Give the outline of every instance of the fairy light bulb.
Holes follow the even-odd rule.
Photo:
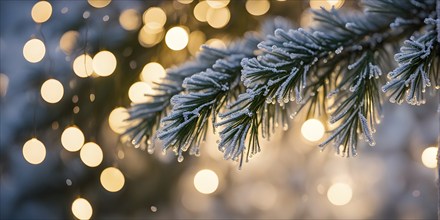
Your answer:
[[[101,184],[107,191],[111,192],[115,192],[120,191],[123,187],[125,183],[125,179],[123,173],[118,169],[114,167],[108,167],[101,172],[100,179]]]
[[[92,142],[89,142],[85,144],[84,145],[81,149],[80,153],[80,157],[83,163],[88,166],[91,167],[95,167],[101,164],[101,163],[103,159],[103,153],[100,147],[96,143]]]
[[[81,55],[80,55],[76,58],[75,59],[73,63],[73,68],[74,72],[78,77],[85,78],[89,76],[93,73],[93,59],[87,54],[83,54]]]
[[[143,21],[145,25],[152,29],[158,29],[162,28],[165,24],[167,19],[166,14],[161,8],[157,7],[151,7],[145,11],[143,15]]]
[[[194,186],[198,192],[202,193],[203,194],[210,194],[216,191],[218,187],[219,183],[219,180],[217,174],[213,171],[208,169],[204,169],[197,172],[197,173],[194,177]]]
[[[247,0],[245,6],[246,10],[252,15],[257,16],[265,15],[263,14],[267,13],[270,8],[270,2],[267,0],[261,0],[257,1],[251,0]]]
[[[212,8],[222,8],[227,6],[230,2],[230,0],[206,0],[207,4]]]
[[[37,23],[43,23],[45,22],[51,17],[52,13],[52,7],[50,3],[46,1],[38,1],[33,7],[31,11],[31,16],[33,20]]]
[[[136,103],[141,103],[146,102],[149,100],[148,94],[153,94],[153,91],[151,87],[148,83],[144,82],[135,82],[134,84],[130,86],[128,93],[128,96],[131,102]]]
[[[206,18],[208,10],[210,7],[207,2],[208,1],[200,1],[194,8],[193,13],[196,19],[201,22],[205,22],[207,21]]]
[[[93,209],[90,203],[86,199],[82,198],[78,198],[72,203],[71,210],[72,212],[75,217],[81,220],[86,220],[91,218],[93,214]]]
[[[353,192],[351,186],[345,183],[335,183],[328,189],[327,196],[328,199],[333,205],[340,206],[348,204],[351,201]]]
[[[34,165],[39,164],[43,162],[46,156],[46,149],[43,143],[37,139],[35,138],[31,138],[33,139],[28,140],[23,146],[22,152],[23,156],[27,162]]]
[[[60,40],[59,44],[60,48],[64,53],[69,54],[72,52],[75,47],[76,44],[79,37],[79,32],[75,31],[71,30],[73,31],[68,31],[64,33],[60,39]]]
[[[111,0],[88,0],[88,3],[92,6],[96,8],[101,8],[105,7],[111,3]]]
[[[436,168],[437,166],[437,152],[438,148],[436,147],[427,147],[423,152],[421,156],[422,162],[426,167],[431,168]]]
[[[209,8],[206,17],[206,19],[209,25],[214,28],[218,28],[217,29],[225,27],[228,23],[230,19],[231,15],[229,9],[226,7],[222,8]]]
[[[111,52],[107,51],[101,51],[95,55],[92,61],[92,64],[94,72],[98,75],[103,77],[110,76],[115,70],[117,65],[117,61],[115,56]]]
[[[40,92],[41,94],[41,96],[46,102],[51,103],[57,103],[62,99],[64,92],[64,88],[63,86],[58,80],[54,79],[49,79],[42,84]]]
[[[158,63],[154,62],[149,62],[151,63],[146,64],[143,69],[140,76],[141,80],[150,84],[151,85],[153,85],[153,82],[159,82],[166,74],[166,72],[162,65]]]
[[[126,9],[128,10],[124,10],[119,17],[119,22],[122,28],[128,31],[130,31],[137,30],[141,25],[141,19],[139,13],[134,9]]]
[[[32,39],[28,41],[27,41],[24,46],[23,49],[23,55],[26,60],[31,63],[35,63],[39,62],[44,58],[46,51],[45,45],[44,44],[41,40],[37,39]]]
[[[130,123],[125,120],[129,118],[129,116],[130,116],[126,108],[122,107],[116,107],[110,114],[108,120],[109,125],[112,131],[113,131],[118,134],[122,134],[126,129],[129,124]]]
[[[70,126],[64,130],[61,136],[61,141],[62,145],[67,151],[74,152],[80,150],[84,143],[85,139],[83,132],[77,127],[75,126]]]
[[[184,28],[180,27],[173,27],[167,31],[165,38],[166,45],[172,50],[178,51],[183,49],[187,46],[189,39],[187,31]]]
[[[310,120],[305,121],[301,128],[301,133],[306,140],[313,142],[319,141],[324,135],[325,131],[325,129],[323,125],[319,120],[315,119],[308,119]]]

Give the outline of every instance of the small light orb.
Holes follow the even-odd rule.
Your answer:
[[[104,77],[109,76],[115,71],[117,63],[116,57],[111,52],[107,51],[101,51],[95,55],[92,61],[92,64],[94,72],[98,75]]]
[[[352,197],[352,190],[351,186],[345,183],[335,183],[328,189],[327,194],[328,199],[333,205],[340,206],[348,204],[351,201]]]
[[[25,143],[22,150],[23,155],[26,161],[30,163],[31,164],[40,164],[45,159],[46,153],[46,149],[43,143],[37,139],[36,138],[32,138]]]
[[[314,142],[318,141],[324,136],[325,130],[324,126],[323,125],[319,120],[315,119],[310,119],[306,121],[305,121],[301,128],[301,132],[304,138],[308,140],[309,141]]]
[[[245,6],[246,10],[252,15],[256,16],[260,16],[263,15],[269,11],[270,6],[270,2],[267,0],[257,0],[259,1],[251,0],[247,0]]]
[[[28,41],[27,41],[23,48],[23,55],[25,59],[29,62],[34,63],[40,62],[44,57],[46,52],[46,49],[44,44],[41,40],[37,39],[32,39]]]
[[[162,41],[164,34],[164,30],[163,28],[157,29],[152,29],[147,26],[143,26],[141,30],[139,32],[138,38],[140,45],[144,47],[149,48],[157,44]]]
[[[193,12],[196,19],[201,22],[206,22],[207,20],[206,18],[208,10],[210,7],[206,1],[200,1],[194,8]]]
[[[75,59],[73,63],[73,67],[74,73],[78,76],[82,78],[85,78],[89,76],[93,73],[93,59],[87,54],[82,54]]]
[[[209,40],[205,43],[210,47],[220,49],[226,49],[226,45],[222,40],[215,38],[213,38]]]
[[[310,0],[310,6],[312,9],[319,10],[320,10],[322,6],[324,9],[329,10],[333,7],[335,7],[335,9],[338,9],[342,7],[345,1],[346,0]]]
[[[83,163],[86,165],[90,167],[96,167],[96,166],[100,165],[103,159],[103,153],[100,147],[100,146],[93,142],[87,142],[89,143],[84,144],[80,152],[80,157]]]
[[[74,152],[80,150],[84,143],[85,139],[83,132],[77,127],[75,126],[70,126],[64,130],[61,136],[61,142],[63,146],[67,151]]]
[[[64,93],[64,88],[63,86],[58,80],[54,79],[49,79],[42,84],[40,92],[41,92],[41,96],[46,102],[51,103],[55,103],[59,102],[62,98]]]
[[[114,167],[109,167],[102,171],[102,172],[100,176],[100,180],[101,184],[107,191],[112,192],[116,192],[122,189],[124,185],[125,181],[125,179],[123,173],[118,169]]]
[[[124,133],[126,129],[129,124],[130,123],[126,121],[130,116],[126,108],[122,107],[116,107],[110,114],[108,120],[109,125],[112,131],[113,131],[118,134],[120,134]]]
[[[178,51],[183,49],[187,46],[189,39],[187,31],[184,28],[180,27],[173,27],[167,31],[165,38],[166,45],[172,50]]]
[[[72,204],[71,208],[73,215],[77,218],[81,220],[86,220],[91,218],[93,213],[93,210],[91,205],[86,199],[82,198],[77,198]]]
[[[150,98],[145,95],[147,94],[153,94],[153,91],[151,87],[148,83],[144,82],[136,82],[129,88],[128,95],[129,99],[134,103],[140,103],[147,102],[149,99]]]
[[[161,64],[155,62],[151,62],[147,64],[146,64],[143,69],[140,76],[141,80],[150,84],[151,85],[153,85],[153,82],[159,82],[162,78],[166,76],[166,72],[164,68],[163,68]]]
[[[218,187],[219,183],[219,180],[217,174],[213,171],[208,169],[205,169],[198,171],[194,178],[194,185],[197,191],[204,194],[210,194],[216,191]]]
[[[195,56],[198,51],[199,51],[202,44],[206,41],[206,37],[205,34],[201,31],[192,31],[189,36],[188,49],[191,54],[191,55]]]
[[[230,0],[206,0],[206,1],[211,8],[221,8],[225,7],[229,4]]]
[[[72,52],[75,47],[76,44],[79,37],[79,33],[76,31],[70,30],[72,31],[68,31],[61,36],[59,44],[60,48],[64,53],[69,54]]]
[[[101,8],[105,7],[110,4],[111,0],[88,0],[88,3],[92,6],[96,8]]]
[[[31,11],[31,15],[33,20],[37,23],[43,23],[45,22],[51,17],[52,13],[52,7],[50,3],[46,1],[38,1],[33,7]]]
[[[423,152],[421,156],[422,162],[426,167],[431,168],[436,168],[437,166],[437,152],[438,148],[436,147],[427,147]]]
[[[124,10],[119,17],[119,22],[122,28],[126,29],[124,30],[130,31],[137,30],[141,25],[141,19],[139,13],[134,9],[126,9],[128,10]]]
[[[167,19],[166,14],[161,8],[157,7],[151,7],[145,11],[143,15],[143,21],[145,25],[152,29],[158,29],[162,28],[165,24]]]
[[[214,28],[218,28],[217,29],[225,27],[228,23],[231,15],[229,9],[226,7],[222,8],[217,8],[219,9],[214,8],[210,8],[207,13],[206,18],[209,25]]]
[[[183,4],[189,4],[193,2],[193,0],[176,0],[180,3]]]

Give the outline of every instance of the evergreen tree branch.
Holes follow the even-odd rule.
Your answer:
[[[185,90],[183,93],[173,96],[171,100],[173,107],[170,114],[166,117],[162,119],[163,126],[158,133],[158,138],[163,140],[164,149],[173,148],[174,152],[179,155],[178,160],[183,160],[182,153],[190,149],[190,154],[199,154],[199,145],[205,138],[208,126],[210,116],[215,124],[216,116],[224,106],[225,103],[230,102],[243,90],[239,83],[241,68],[240,61],[246,57],[254,57],[257,44],[262,40],[266,34],[271,33],[278,28],[283,28],[287,29],[291,27],[285,20],[275,19],[275,22],[268,22],[263,26],[263,34],[253,34],[249,33],[244,39],[232,45],[230,50],[231,54],[222,59],[218,59],[213,66],[206,70],[186,78],[183,83]]]
[[[247,88],[246,93],[240,95],[230,111],[221,115],[222,121],[216,124],[225,126],[221,133],[220,149],[224,152],[226,158],[238,159],[242,160],[246,150],[246,160],[253,154],[260,150],[258,139],[258,130],[261,125],[262,137],[267,136],[271,127],[278,122],[276,115],[285,116],[288,111],[285,104],[295,100],[298,105],[304,105],[309,99],[303,99],[304,94],[308,87],[313,84],[315,78],[329,77],[319,71],[323,65],[336,57],[345,56],[355,58],[355,54],[363,54],[361,59],[350,66],[355,69],[341,72],[349,75],[341,77],[347,81],[338,87],[342,88],[356,81],[351,87],[356,89],[350,93],[338,95],[339,99],[338,105],[344,106],[351,110],[344,113],[344,107],[339,107],[332,116],[344,121],[321,146],[334,140],[338,147],[343,144],[343,151],[346,156],[349,149],[354,149],[357,141],[357,131],[359,127],[369,143],[375,144],[371,134],[375,117],[374,111],[381,105],[378,95],[377,83],[372,81],[370,76],[380,75],[379,69],[375,63],[373,48],[387,40],[403,36],[422,27],[424,18],[429,16],[429,10],[433,8],[433,1],[366,1],[366,10],[365,14],[344,15],[335,10],[328,11],[324,10],[315,12],[316,20],[320,22],[318,27],[308,30],[299,29],[287,31],[278,30],[258,47],[265,53],[257,58],[243,59],[242,81]],[[391,13],[383,7],[389,4],[394,6]],[[249,133],[248,148],[245,148],[245,141]],[[347,69],[349,66],[341,66],[340,69]],[[276,108],[274,112],[267,110]],[[286,117],[281,117],[282,122]]]

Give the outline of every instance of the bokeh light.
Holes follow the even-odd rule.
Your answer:
[[[333,205],[340,206],[348,204],[351,201],[352,197],[352,190],[351,186],[345,183],[336,183],[332,185],[331,185],[327,192],[327,197],[328,199]]]
[[[310,0],[310,7],[313,9],[318,10],[322,7],[327,10],[330,10],[333,6],[336,9],[341,8],[345,1],[343,0]]]
[[[46,156],[46,149],[43,143],[37,139],[36,138],[32,138],[25,143],[22,150],[23,155],[26,161],[32,164],[39,164],[44,161],[44,160]]]
[[[122,134],[126,129],[129,124],[127,121],[124,121],[130,116],[126,108],[122,107],[116,107],[110,114],[108,120],[109,125],[112,131],[113,131],[118,134]]]
[[[101,163],[103,159],[103,153],[101,148],[100,147],[100,146],[93,142],[89,142],[85,144],[84,144],[82,148],[81,147],[80,155],[81,161],[86,165],[90,167],[95,167],[101,164]]]
[[[208,13],[207,11],[206,19],[209,25],[214,28],[221,28],[225,27],[228,23],[230,19],[231,15],[229,9],[226,7],[222,8],[209,8]]]
[[[306,140],[313,142],[319,141],[324,135],[325,131],[325,129],[323,125],[319,120],[315,119],[310,119],[306,121],[305,121],[302,126],[301,129],[301,133]]]
[[[153,94],[153,91],[151,87],[148,83],[144,82],[135,82],[134,84],[130,86],[128,93],[128,96],[131,102],[136,103],[141,103],[145,102],[149,100],[149,97],[146,96],[146,94]]]
[[[157,44],[162,41],[164,34],[164,29],[162,28],[156,29],[152,29],[147,26],[143,26],[141,30],[139,32],[138,39],[141,46],[148,48],[153,46]]]
[[[81,220],[91,219],[89,218],[91,218],[93,214],[93,210],[91,205],[86,199],[82,198],[78,198],[72,203],[71,210],[72,212],[75,217]]]
[[[40,92],[41,94],[41,96],[46,102],[51,103],[58,103],[62,98],[64,94],[64,88],[63,86],[58,80],[54,79],[49,79],[42,84]]]
[[[70,30],[72,31],[66,31],[68,32],[64,33],[60,39],[59,45],[61,50],[65,53],[68,54],[72,53],[73,49],[74,49],[76,44],[79,37],[79,33],[76,31]]]
[[[111,0],[88,0],[88,3],[92,6],[96,8],[101,8],[105,7],[110,4]]]
[[[111,52],[107,51],[101,51],[95,55],[92,61],[93,70],[97,75],[105,77],[110,75],[115,71],[117,63],[116,57]]]
[[[173,27],[167,31],[165,38],[166,45],[171,49],[176,51],[184,49],[187,46],[189,39],[187,31],[184,28],[180,27]]]
[[[220,49],[226,49],[226,45],[222,40],[215,38],[211,38],[213,39],[208,40],[205,44],[209,46],[210,47]]]
[[[205,169],[198,171],[194,178],[194,185],[197,191],[204,194],[210,194],[216,191],[218,187],[219,183],[219,179],[217,175],[214,171],[208,169]]]
[[[431,168],[436,168],[437,166],[437,152],[438,148],[436,147],[429,147],[425,149],[424,150],[421,156],[422,162],[426,167]]]
[[[74,73],[78,76],[82,78],[85,78],[89,76],[93,73],[93,59],[87,54],[81,54],[75,59],[73,63],[73,67]]]
[[[29,62],[34,63],[40,62],[44,57],[46,52],[46,49],[44,44],[41,40],[37,39],[32,39],[28,41],[27,41],[23,48],[23,55],[25,59]]]
[[[157,7],[151,7],[144,12],[143,17],[143,21],[145,25],[146,26],[152,29],[157,29],[161,28],[165,25],[167,18],[165,13],[161,8]]]
[[[270,7],[270,2],[267,0],[257,0],[259,1],[251,0],[247,0],[245,6],[245,7],[248,12],[249,13],[255,16],[259,16],[263,15],[269,11]]]
[[[125,181],[125,179],[123,173],[118,169],[114,167],[108,167],[101,172],[100,179],[101,184],[107,191],[112,192],[116,192],[122,189],[124,185]]]
[[[37,23],[43,23],[45,22],[51,17],[52,13],[52,7],[50,3],[46,1],[38,1],[33,7],[31,11],[31,15],[33,20]]]
[[[177,2],[184,4],[189,4],[193,2],[193,0],[177,0]]]
[[[134,9],[127,9],[122,12],[119,17],[119,22],[122,28],[123,28],[128,31],[130,31],[137,30],[141,25],[141,21],[140,14]]]
[[[85,141],[85,138],[83,133],[78,127],[74,126],[70,126],[64,130],[61,136],[61,142],[63,146],[67,151],[74,152],[80,150],[83,145]]]
[[[200,1],[194,8],[193,12],[196,19],[201,22],[206,22],[207,20],[207,18],[206,18],[208,10],[210,7],[206,1]]]
[[[147,64],[146,64],[143,69],[140,76],[141,80],[150,84],[151,85],[153,85],[153,82],[160,82],[160,81],[164,76],[165,78],[166,73],[165,69],[162,66],[162,65],[156,62],[151,62]]]
[[[205,35],[202,31],[194,31],[190,33],[189,38],[188,46],[187,47],[190,53],[194,56],[200,49],[201,45],[203,45],[206,40],[206,36]]]
[[[207,3],[210,7],[215,8],[222,8],[227,6],[230,2],[230,0],[206,0]]]

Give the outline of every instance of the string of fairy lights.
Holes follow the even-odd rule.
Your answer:
[[[139,46],[150,48],[164,41],[166,46],[173,51],[187,50],[191,55],[195,55],[203,43],[216,47],[225,47],[225,43],[220,39],[206,39],[204,32],[197,30],[191,31],[188,27],[181,25],[169,27],[166,31],[167,14],[162,7],[150,7],[142,14],[135,9],[125,9],[119,16],[119,24],[125,31],[138,31]],[[79,157],[84,164],[91,168],[97,167],[102,163],[104,156],[102,148],[95,142],[86,140],[82,129],[73,123],[64,129],[61,135],[61,143],[64,149],[69,152],[79,152]],[[85,78],[108,77],[114,73],[118,64],[117,58],[111,51],[102,50],[93,55],[85,51],[74,59],[72,63],[72,71],[78,78]],[[207,0],[198,2],[193,9],[193,15],[199,22],[203,22],[216,29],[220,29],[226,26],[231,18],[231,13],[228,7],[230,0]],[[153,83],[161,80],[166,74],[165,68],[158,62],[149,62],[142,68],[138,80],[131,85],[128,90],[128,99],[133,103],[140,103],[148,101],[148,96],[143,95],[153,93],[152,87]],[[198,193],[210,194],[215,193],[221,183],[221,179],[215,171],[210,169],[201,169],[194,175],[193,184]],[[124,187],[125,181],[124,174],[115,166],[103,168],[100,177],[100,182],[103,188],[112,193],[120,191]],[[333,205],[340,206],[348,204],[353,197],[353,190],[349,182],[335,182],[327,189],[327,198]],[[37,165],[43,163],[46,156],[46,146],[35,136],[24,143],[22,150],[24,159],[31,164]],[[316,144],[323,140],[327,127],[319,118],[306,120],[301,127],[301,134],[308,143]],[[50,78],[41,84],[40,94],[43,100],[49,104],[59,103],[64,97],[64,87],[61,81],[54,78]],[[46,46],[44,40],[34,37],[26,42],[23,47],[23,58],[30,63],[40,63],[46,55]],[[117,106],[110,113],[108,117],[108,125],[115,134],[121,135],[128,125],[126,120],[129,116],[126,108],[122,106]],[[93,215],[93,206],[83,195],[79,195],[72,203],[71,209],[74,216],[79,219],[90,219]],[[46,1],[39,1],[32,7],[31,14],[32,18],[37,25],[41,25],[50,19],[52,12],[52,5]],[[62,35],[59,41],[59,48],[67,55],[71,55],[80,36],[79,31],[69,30]],[[245,7],[247,12],[254,16],[260,16],[265,14],[270,10],[271,2],[267,0],[254,1],[247,0]],[[428,147],[422,152],[421,161],[427,168],[436,168],[437,164],[436,155],[438,147]],[[342,7],[344,0],[313,0],[309,2],[312,9],[321,7],[329,8],[333,6],[337,8]],[[98,8],[104,8],[110,4],[112,0],[87,0],[91,7]],[[6,94],[8,80],[6,74],[2,74],[1,96]],[[190,4],[194,0],[176,0],[180,4]],[[72,102],[76,103],[79,97],[73,95]],[[89,17],[91,13],[83,13],[84,20]],[[158,207],[152,206],[151,211],[156,212]],[[304,14],[304,20],[309,20],[308,14]],[[74,109],[74,114],[78,112],[80,108]],[[70,179],[68,184],[72,184]]]

